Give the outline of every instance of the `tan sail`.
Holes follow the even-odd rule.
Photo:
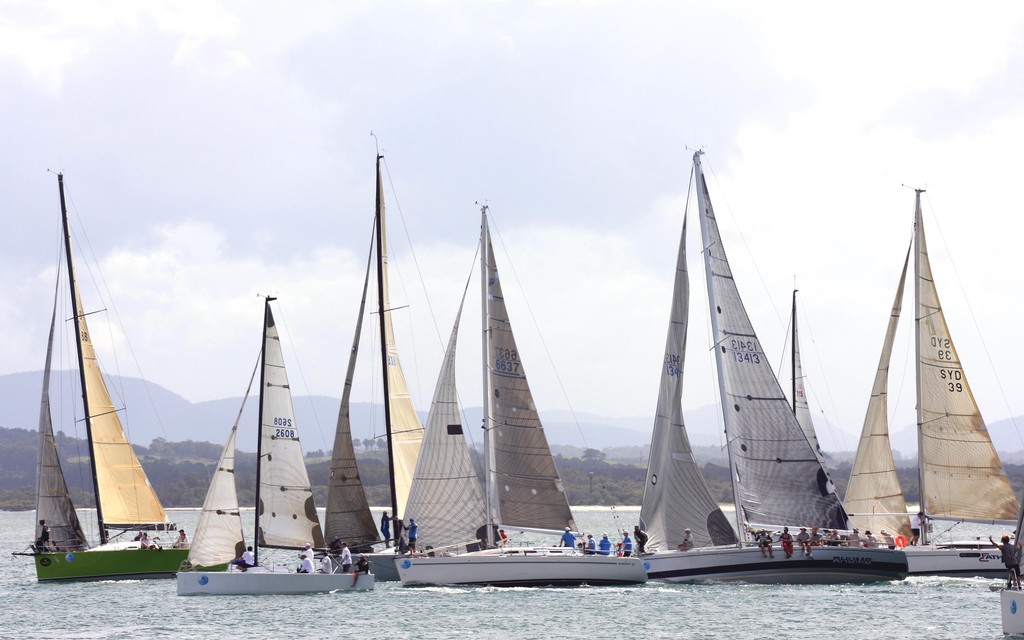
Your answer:
[[[91,434],[98,491],[105,525],[109,527],[128,528],[143,524],[158,524],[167,522],[166,514],[137,457],[125,434],[105,383],[90,336],[80,297],[76,292],[75,311],[79,317],[80,334],[79,339],[89,406],[86,410],[91,419]]]
[[[898,532],[910,538],[910,521],[907,512],[905,500],[898,478],[889,438],[887,393],[888,375],[892,351],[901,311],[910,251],[909,246],[892,309],[864,423],[844,502],[854,525],[862,530]]]
[[[380,276],[383,282],[385,330],[384,335],[387,357],[387,369],[391,423],[391,438],[393,453],[397,513],[404,514],[423,437],[423,428],[416,413],[400,362],[397,350],[392,323],[387,270],[387,239],[382,182],[378,171],[378,200],[380,208],[380,221],[382,256],[382,268]]]
[[[972,393],[946,323],[932,275],[922,223],[919,191],[916,203],[916,306],[917,378],[920,478],[924,511],[932,517],[972,520],[1016,520],[1019,506]]]

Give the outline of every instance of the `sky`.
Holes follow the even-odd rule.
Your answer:
[[[1022,219],[1016,190],[1024,132],[1024,4],[992,2],[971,7],[945,2],[863,3],[854,8],[826,3],[549,1],[545,2],[60,2],[0,0],[0,286],[6,295],[0,374],[42,369],[61,235],[55,171],[64,171],[86,307],[101,359],[112,373],[143,376],[195,402],[242,395],[259,348],[263,293],[276,295],[294,392],[340,396],[365,268],[374,204],[374,158],[383,153],[394,313],[399,348],[417,407],[427,410],[442,352],[477,250],[480,202],[488,203],[509,312],[538,407],[617,417],[653,416],[693,149],[703,149],[711,194],[740,291],[766,352],[782,363],[791,291],[799,291],[802,348],[813,413],[831,425],[819,437],[826,448],[855,448],[912,224],[914,187],[927,188],[924,209],[932,263],[946,315],[975,395],[989,423],[1023,412],[1019,332]],[[693,295],[683,403],[686,409],[717,403],[697,225],[688,238]],[[478,285],[471,282],[459,350],[461,394],[466,405],[480,405]],[[904,376],[913,347],[904,339],[895,354],[890,403],[894,424],[913,423],[913,385]],[[354,400],[373,399],[369,361],[356,382]]]

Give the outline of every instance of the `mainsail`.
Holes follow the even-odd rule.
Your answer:
[[[356,462],[351,433],[350,410],[350,399],[366,303],[370,266],[368,258],[367,270],[341,401],[335,435],[327,493],[327,505],[325,515],[325,538],[329,541],[339,539],[350,542],[354,546],[379,541],[379,536],[367,500]]]
[[[390,421],[388,425],[393,466],[395,514],[404,514],[418,455],[423,437],[423,429],[415,410],[405,379],[397,351],[391,316],[388,281],[386,218],[379,156],[377,162],[377,218],[380,310],[382,327],[381,333],[386,355],[385,371],[387,385]]]
[[[50,529],[50,544],[58,550],[76,550],[86,548],[88,544],[73,504],[70,495],[60,463],[52,426],[49,391],[56,313],[56,294],[55,303],[50,327],[40,406],[39,429],[40,440],[39,444],[36,507],[36,520],[45,520]]]
[[[492,515],[495,523],[541,529],[560,530],[567,526],[575,528],[574,520],[532,397],[506,309],[487,222],[487,207],[483,206],[481,232],[484,321],[485,415],[486,453],[493,456],[485,471],[488,477]]]
[[[792,412],[746,313],[730,268],[712,207],[698,151],[694,156],[698,200],[705,251],[705,267],[722,406],[737,504],[737,516],[741,524],[781,524],[846,528],[847,518],[833,485]]]
[[[460,419],[456,387],[455,364],[457,337],[463,306],[461,302],[435,389],[406,512],[414,517],[425,533],[417,540],[421,549],[454,545],[478,539],[480,530],[486,522],[484,497],[479,478],[471,458]]]
[[[920,474],[920,482],[924,511],[931,517],[970,520],[1012,520],[1017,517],[1019,506],[972,393],[946,323],[932,275],[922,221],[920,195],[918,189],[915,208],[916,270],[915,304],[916,309],[917,392]]]
[[[684,218],[676,269],[668,334],[662,368],[658,402],[640,517],[641,527],[647,531],[649,549],[672,549],[683,537],[685,529],[690,528],[696,546],[733,544],[737,541],[736,534],[709,491],[701,475],[690,444],[684,424],[681,401],[688,320],[689,282],[686,261],[686,222]]]
[[[278,332],[270,306],[271,297],[265,302],[265,323],[260,394],[257,498],[258,538],[260,547],[301,548],[307,543],[319,548],[324,546],[324,538],[315,507],[299,439],[299,429],[294,413],[290,389]]]
[[[219,460],[206,495],[189,551],[188,560],[193,567],[210,567],[223,564],[241,556],[244,550],[244,539],[235,482],[235,445],[238,424],[236,420]]]
[[[797,326],[796,289],[793,293],[792,318],[791,322],[792,330],[792,351],[793,401],[794,413],[799,424],[812,447],[819,462],[824,469],[828,468],[815,431],[805,390],[805,378],[803,374]]]
[[[910,537],[910,521],[907,512],[904,495],[899,483],[889,437],[887,391],[889,366],[901,311],[910,251],[909,246],[891,312],[856,455],[847,487],[844,503],[851,516],[852,522],[863,530],[898,532],[905,536]]]
[[[91,339],[74,271],[71,248],[71,235],[64,198],[63,176],[58,174],[65,239],[67,264],[72,292],[85,414],[91,454],[98,513],[101,524],[101,542],[106,542],[105,527],[130,528],[166,525],[166,514],[122,428],[118,414],[111,401]]]

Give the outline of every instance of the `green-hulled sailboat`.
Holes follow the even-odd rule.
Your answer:
[[[58,175],[68,281],[70,286],[80,379],[95,499],[99,544],[90,546],[74,509],[61,467],[53,434],[49,398],[49,382],[57,305],[56,294],[45,367],[39,425],[40,439],[36,511],[39,527],[30,551],[20,554],[33,556],[39,581],[172,578],[188,555],[188,548],[142,548],[129,532],[136,530],[175,530],[127,439],[109,395],[91,340],[74,273],[70,229],[65,201],[63,175]]]

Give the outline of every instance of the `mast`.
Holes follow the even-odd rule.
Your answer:
[[[796,372],[797,346],[797,330],[796,326],[797,320],[796,297],[798,290],[794,289],[792,296],[791,336],[791,371],[792,385],[791,389],[792,407],[794,417],[797,417],[797,376]]]
[[[494,467],[493,442],[491,436],[491,401],[490,376],[488,371],[489,329],[487,300],[488,294],[488,275],[487,264],[490,257],[488,253],[489,244],[488,240],[487,205],[481,205],[481,288],[482,354],[483,397],[484,460],[485,496],[485,524],[488,546],[494,546],[494,510],[495,502],[493,498],[494,478]]]
[[[375,222],[377,242],[377,264],[378,310],[381,352],[385,427],[388,453],[389,484],[391,500],[392,517],[399,518],[397,491],[395,476],[395,465],[392,429],[388,366],[386,323],[385,314],[389,311],[385,309],[384,259],[385,251],[383,235],[383,200],[380,162],[383,156],[378,154],[376,161],[376,183]],[[396,528],[394,535],[397,544],[401,532]]]
[[[700,159],[704,151],[697,150],[693,157],[699,209],[703,243],[702,252],[704,256],[706,282],[712,327],[712,335],[716,337],[720,335],[719,322],[712,271],[710,249],[707,245],[708,231],[707,214],[709,205],[705,188],[704,177]],[[744,513],[737,480],[738,474],[732,450],[728,402],[723,372],[722,351],[716,343],[713,348],[718,374],[719,394],[722,405],[723,422],[726,436],[727,447],[737,522],[737,530],[744,540],[748,538],[744,522]]]
[[[260,391],[257,428],[257,454],[256,477],[255,526],[254,530],[257,543],[254,547],[254,557],[258,565],[259,551],[259,539],[261,534],[260,525],[260,508],[261,498],[260,494],[261,482],[262,440],[262,428],[264,415],[264,404],[263,399],[266,387],[265,371],[267,332],[270,316],[270,302],[277,299],[268,295],[265,300],[265,311],[262,334],[260,364]]]
[[[73,318],[75,327],[77,354],[85,420],[88,442],[99,533],[100,544],[107,544],[108,538],[104,522],[100,496],[96,457],[92,435],[92,420],[89,409],[88,391],[82,345],[82,339],[81,318],[84,312],[80,307],[80,298],[78,293],[72,258],[71,237],[64,192],[63,173],[58,173],[59,194],[65,242],[66,259],[71,296],[74,310]]]
[[[914,342],[915,346],[915,377],[917,420],[918,454],[919,506],[919,511],[924,512],[927,518],[925,492],[925,468],[923,462],[924,443],[923,424],[923,393],[921,355],[921,332],[920,327],[921,319],[921,259],[922,255],[920,242],[922,233],[921,193],[925,193],[925,189],[915,189],[915,220],[914,224],[915,270],[914,302],[915,334]],[[927,526],[926,522],[921,525],[921,544],[928,544]]]

